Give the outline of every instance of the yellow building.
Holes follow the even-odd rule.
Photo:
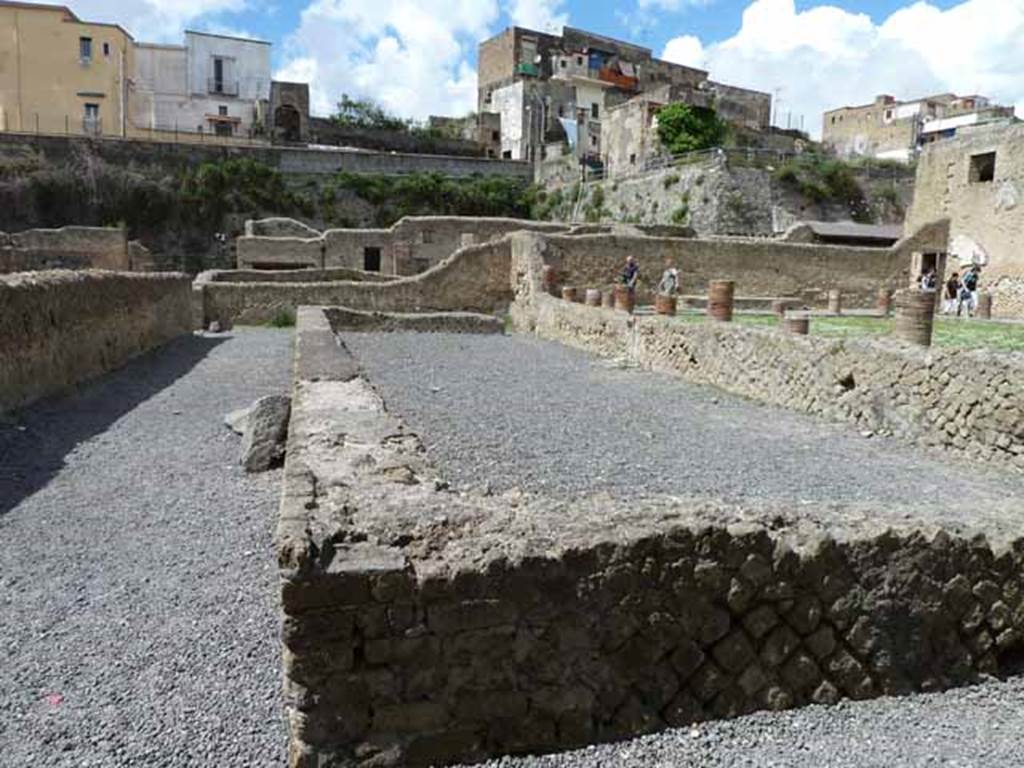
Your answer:
[[[80,135],[127,136],[127,78],[133,70],[134,45],[131,36],[118,25],[84,22],[65,6],[31,4],[0,0],[0,130]]]

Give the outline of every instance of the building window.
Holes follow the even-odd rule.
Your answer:
[[[598,143],[598,140],[596,136],[591,136],[591,145],[592,147],[596,147]]]
[[[103,56],[109,58],[110,54],[110,46],[108,42],[105,42],[102,44]]]
[[[598,104],[594,103],[591,109],[592,119],[599,119],[599,112],[600,112]]]
[[[500,140],[500,131],[495,130],[491,132],[491,137],[492,141],[496,141],[495,142]]]
[[[834,125],[836,124],[836,118],[837,117],[833,116],[831,118],[831,124]]]
[[[79,41],[80,49],[80,60],[84,63],[91,61],[92,55],[92,39],[88,37],[80,37]]]
[[[100,104],[95,103],[84,103],[83,130],[86,134],[101,134]]]
[[[565,59],[561,59],[560,62],[560,66],[563,70],[567,67],[567,63]]]
[[[996,152],[991,152],[971,156],[970,160],[969,181],[972,183],[986,183],[993,182],[995,177],[996,163]]]
[[[576,62],[578,66],[582,66],[583,64],[583,59],[580,55],[576,57]]]
[[[434,241],[434,233],[430,230],[425,230],[421,232],[421,244],[432,244]]]
[[[637,157],[635,153],[630,155],[629,160],[630,165],[636,165],[636,163]]]
[[[510,150],[504,150],[502,153],[502,158],[504,159],[511,160],[512,158],[512,151]]]
[[[223,105],[219,105],[221,106],[218,106],[218,114],[221,116],[228,116],[228,107]]]

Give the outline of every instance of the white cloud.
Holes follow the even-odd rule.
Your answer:
[[[75,0],[69,5],[79,18],[89,21],[117,23],[127,30],[137,41],[150,42],[181,42],[184,29],[202,20],[213,18],[220,14],[244,11],[249,5],[248,0]]]
[[[471,63],[476,61],[477,43],[488,36],[500,13],[496,0],[332,0],[316,0],[303,11],[299,28],[286,41],[287,60],[276,76],[311,82],[312,110],[318,114],[329,114],[342,94],[372,98],[397,115],[422,119],[431,114],[464,114],[476,108],[476,73]]]
[[[840,106],[868,103],[878,94],[891,94],[901,98],[915,98],[938,92],[981,93],[1009,104],[1024,105],[1024,47],[1018,44],[1024,36],[1024,0],[966,0],[944,11],[924,1],[908,5],[877,25],[867,16],[824,4],[798,13],[793,0],[754,0],[744,12],[741,29],[732,38],[701,47],[712,77],[726,83],[780,93],[777,122],[785,126],[789,114],[796,126],[803,115],[806,129],[819,136],[822,111]],[[663,57],[689,65],[699,49],[692,38],[684,35],[668,42]]]
[[[513,0],[507,11],[512,24],[518,26],[543,32],[561,34],[563,27],[568,23],[569,17],[567,12],[563,10],[564,0]]]
[[[675,63],[700,69],[704,67],[706,60],[706,53],[700,39],[691,35],[682,35],[669,41],[662,54],[663,59]]]

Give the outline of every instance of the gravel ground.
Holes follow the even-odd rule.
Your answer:
[[[1015,503],[1019,515],[1024,488],[1019,476],[1003,471],[965,471],[950,458],[881,438],[868,439],[848,427],[777,408],[763,406],[711,389],[690,385],[672,376],[622,369],[565,346],[532,338],[431,334],[346,334],[343,338],[391,409],[417,431],[442,472],[459,487],[486,484],[498,492],[516,486],[539,493],[570,495],[604,490],[623,497],[642,494],[709,495],[737,502],[759,499],[799,503],[837,502],[853,504],[873,503],[880,511],[902,505],[947,522],[970,516],[980,520]]]
[[[261,396],[286,390],[290,372],[291,332],[266,329],[215,338],[182,338],[69,397],[38,404],[0,426],[0,704],[0,766],[282,766],[287,742],[280,698],[276,573],[270,537],[279,494],[280,471],[247,478],[237,463],[240,440],[222,425],[223,415]]]
[[[601,745],[577,751],[538,757],[506,758],[485,763],[486,768],[775,768],[909,768],[943,766],[962,768],[1019,768],[1024,762],[1024,679],[937,694],[842,703],[830,708],[816,706],[779,713],[761,713],[733,720],[699,724],[692,729],[672,730],[622,743]]]

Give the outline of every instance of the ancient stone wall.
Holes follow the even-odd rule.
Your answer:
[[[132,269],[126,232],[120,228],[68,226],[57,229],[36,229],[10,234],[0,233],[0,273],[56,269],[101,269],[119,271],[128,271]]]
[[[605,288],[615,282],[627,255],[635,255],[639,260],[641,272],[639,299],[649,304],[668,258],[679,268],[682,294],[704,294],[710,279],[735,279],[739,296],[800,297],[811,304],[823,302],[828,290],[839,289],[849,300],[849,306],[873,306],[879,287],[899,288],[909,283],[912,247],[905,243],[891,249],[844,247],[750,239],[689,239],[604,235],[569,237],[553,235],[542,238],[546,263],[556,268],[558,282],[581,288]]]
[[[118,367],[130,358],[191,330],[189,277],[178,274],[139,275],[120,273],[59,270],[0,276],[0,396],[0,412],[21,406],[41,397],[61,392],[87,379]]]
[[[951,219],[949,252],[963,262],[951,261],[951,266],[964,268],[975,258],[985,265],[982,276],[982,288],[991,290],[994,295],[993,314],[997,317],[1024,317],[1024,258],[1020,246],[1020,233],[1024,227],[1024,126],[1017,124],[1006,126],[989,126],[961,132],[955,139],[933,143],[926,148],[918,162],[914,200],[906,221],[908,231],[922,222],[940,217]],[[972,173],[972,164],[989,155],[994,165],[994,175],[986,178]]]
[[[317,309],[305,309],[299,314],[292,418],[276,543],[281,580],[283,661],[292,768],[443,765],[505,754],[556,750],[755,711],[946,688],[1012,669],[1024,646],[1024,540],[1008,526],[983,537],[907,525],[884,530],[868,509],[808,508],[797,517],[791,510],[728,507],[712,501],[596,497],[557,501],[517,491],[498,496],[448,491],[416,437],[385,407]]]
[[[550,232],[565,232],[568,225],[499,218],[455,217],[405,217],[388,229],[331,229],[321,233],[306,233],[281,219],[246,223],[246,236],[237,239],[238,265],[240,269],[278,267],[293,265],[309,267],[342,267],[361,271],[367,267],[367,249],[376,249],[380,262],[380,271],[386,274],[411,275],[419,273],[447,258],[462,246],[484,242],[517,230],[532,230]],[[298,236],[288,236],[285,232],[293,232]]]
[[[987,460],[998,460],[1024,470],[1024,354],[971,349],[917,348],[891,340],[834,340],[786,335],[779,330],[719,324],[684,323],[660,316],[643,317],[562,301],[543,292],[539,275],[548,253],[542,238],[524,233],[513,237],[513,274],[517,282],[513,318],[519,328],[609,357],[628,359],[645,368],[679,374],[689,380],[710,385],[760,401],[857,424],[859,428]]]
[[[436,266],[418,275],[385,281],[323,281],[323,274],[331,274],[334,270],[309,272],[312,279],[306,281],[306,270],[293,271],[291,282],[224,282],[201,275],[193,287],[196,298],[196,323],[203,327],[215,320],[223,324],[267,322],[282,311],[293,312],[301,305],[337,305],[354,309],[390,312],[467,311],[493,313],[507,306],[511,298],[508,275],[510,259],[509,240],[505,238],[460,249]],[[225,280],[230,280],[231,272],[222,274]]]

